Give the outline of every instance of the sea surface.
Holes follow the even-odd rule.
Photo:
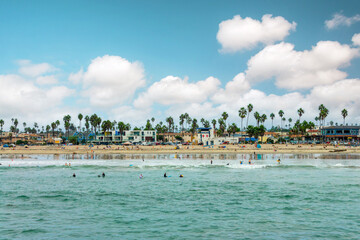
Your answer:
[[[230,154],[162,155],[149,154],[147,155],[66,155],[0,156],[0,239],[255,239],[360,239],[360,154],[320,155],[265,154],[261,155]],[[97,177],[104,172],[106,177]],[[162,177],[166,171],[168,178]],[[280,157],[281,163],[276,162]],[[251,165],[247,162],[251,158]]]

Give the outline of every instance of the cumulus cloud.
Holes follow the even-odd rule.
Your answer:
[[[58,82],[57,78],[53,75],[50,75],[46,76],[40,76],[36,78],[36,83],[40,85],[48,85],[57,84]]]
[[[273,44],[274,42],[283,40],[287,36],[288,36],[291,30],[295,30],[296,26],[295,22],[290,23],[287,20],[280,16],[276,17],[272,17],[272,15],[264,15],[261,21],[254,19],[249,17],[243,18],[239,15],[235,15],[232,19],[223,21],[219,25],[219,30],[217,34],[217,39],[222,46],[222,52],[235,52],[244,49],[250,49],[261,43],[268,45],[269,44]]]
[[[349,65],[351,60],[359,55],[359,49],[350,47],[347,45],[341,45],[340,43],[331,41],[321,41],[310,50],[300,51],[296,51],[293,44],[283,42],[275,45],[268,46],[251,58],[248,62],[248,68],[246,72],[246,78],[251,82],[257,82],[267,80],[275,77],[276,86],[291,90],[311,88],[318,85],[323,85],[330,84],[339,80],[346,78],[347,74],[337,69]]]
[[[19,69],[19,73],[26,76],[31,77],[35,77],[48,73],[53,72],[58,70],[58,69],[48,63],[33,64],[30,60],[19,60],[18,63],[20,67]]]
[[[69,76],[69,80],[75,83],[81,83],[83,87],[82,95],[88,97],[91,105],[99,107],[109,107],[124,103],[127,100],[132,97],[136,90],[140,87],[144,86],[145,84],[144,68],[140,62],[130,62],[122,57],[105,55],[106,56],[94,58],[88,67],[86,72],[80,71]]]
[[[221,82],[217,79],[213,77],[210,77],[205,80],[194,83],[189,83],[187,78],[183,79],[173,76],[168,76],[151,85],[146,92],[142,93],[134,102],[134,106],[141,108],[145,108],[150,106],[154,103],[159,103],[163,105],[179,104],[184,103],[199,103],[205,101],[208,97],[210,95],[216,92]]]
[[[245,75],[243,73],[239,73],[239,74],[235,76],[233,80],[228,82],[225,87],[225,89],[220,89],[211,97],[212,101],[216,103],[225,102],[231,102],[235,100],[241,95],[250,90],[250,86],[249,82],[245,79]]]
[[[2,114],[6,116],[16,116],[23,115],[21,116],[37,113],[46,112],[57,106],[61,105],[62,101],[67,97],[72,95],[75,91],[63,86],[54,87],[45,89],[35,86],[34,82],[17,75],[0,75],[0,109],[2,109]]]
[[[328,20],[325,21],[325,25],[327,29],[334,29],[340,26],[350,26],[355,23],[360,21],[360,15],[358,14],[352,17],[347,17],[345,16],[340,13],[335,13],[337,14],[334,14],[332,19]]]
[[[358,46],[360,46],[360,33],[356,34],[354,34],[352,38],[353,45]]]

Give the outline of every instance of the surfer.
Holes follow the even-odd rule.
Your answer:
[[[165,172],[164,174],[164,178],[168,177],[167,176]]]
[[[182,174],[178,177],[183,178],[184,176]]]
[[[103,171],[102,175],[103,179],[105,177],[105,173]]]

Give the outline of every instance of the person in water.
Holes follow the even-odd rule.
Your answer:
[[[213,164],[213,161],[211,159],[211,164]]]
[[[73,177],[74,177],[75,179],[76,175],[74,172],[72,176]]]
[[[183,178],[184,176],[182,174],[178,177]]]
[[[279,165],[281,161],[280,159],[280,157],[277,161]]]
[[[141,180],[143,177],[143,175],[141,173],[139,177]]]
[[[105,173],[103,171],[102,175],[103,179],[105,177]]]
[[[164,178],[168,177],[167,176],[165,172],[164,174]]]
[[[243,163],[241,159],[240,162],[241,166]]]
[[[249,159],[249,165],[251,165],[251,159]]]

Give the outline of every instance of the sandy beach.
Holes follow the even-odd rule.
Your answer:
[[[17,146],[13,148],[0,148],[0,154],[93,154],[91,153],[100,154],[173,154],[190,153],[194,154],[209,153],[255,153],[259,154],[282,153],[296,154],[309,153],[360,153],[360,147],[341,146],[319,145],[296,145],[276,144],[278,145],[267,144],[261,145],[261,148],[257,148],[253,145],[245,144],[247,145],[228,145],[208,147],[198,146],[179,146],[179,149],[175,149],[175,146],[120,146],[116,145],[108,146],[103,146],[103,145],[91,147],[83,145],[79,146],[30,146],[26,147],[22,146]]]

